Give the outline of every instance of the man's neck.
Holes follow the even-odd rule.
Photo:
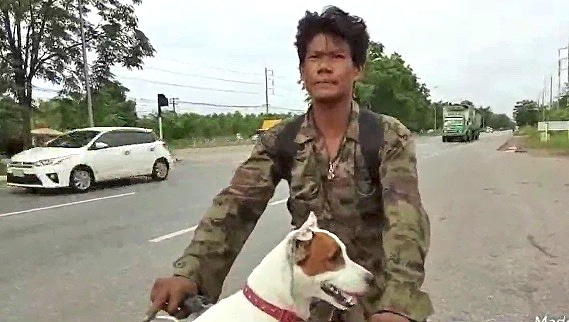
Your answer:
[[[333,103],[325,103],[313,102],[313,106],[312,111],[315,125],[325,138],[336,138],[344,135],[347,128],[352,106],[352,98]]]

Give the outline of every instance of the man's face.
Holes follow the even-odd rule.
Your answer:
[[[361,70],[353,64],[349,46],[344,40],[337,36],[319,33],[315,36],[308,45],[305,59],[303,64],[300,68],[302,80],[306,89],[310,94],[313,101],[328,102],[334,102],[351,95],[352,87],[354,82],[359,76]]]

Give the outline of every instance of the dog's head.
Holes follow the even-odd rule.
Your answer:
[[[293,269],[294,287],[302,290],[303,294],[323,300],[330,303],[339,309],[347,309],[356,304],[357,298],[363,296],[373,282],[373,275],[368,271],[350,259],[346,251],[346,245],[334,234],[318,227],[316,216],[311,212],[306,222],[298,229],[289,234],[290,258]]]

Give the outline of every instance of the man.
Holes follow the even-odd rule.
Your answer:
[[[377,280],[377,286],[362,302],[362,306],[343,314],[338,314],[326,303],[316,303],[311,314],[311,321],[327,321],[331,318],[349,322],[393,322],[426,321],[433,311],[429,296],[420,290],[424,277],[424,262],[429,248],[430,234],[429,219],[421,204],[416,167],[415,145],[408,129],[395,118],[376,114],[371,125],[382,129],[383,145],[379,152],[379,184],[373,185],[365,165],[360,138],[358,117],[362,112],[353,98],[354,83],[361,76],[369,44],[369,37],[365,24],[360,18],[351,16],[335,7],[329,7],[320,15],[308,12],[299,22],[296,42],[302,83],[311,96],[311,104],[293,138],[298,145],[288,177],[282,170],[278,146],[283,143],[277,139],[293,121],[282,122],[267,131],[255,146],[250,156],[236,171],[229,186],[218,194],[196,230],[193,240],[184,253],[174,264],[174,277],[157,279],[151,292],[153,307],[164,309],[172,315],[186,315],[177,308],[185,297],[198,293],[217,300],[228,271],[273,194],[276,186],[283,177],[289,181],[290,195],[288,206],[294,226],[298,227],[312,210],[319,215],[319,225],[337,234],[347,245],[349,254],[359,263],[373,272]]]

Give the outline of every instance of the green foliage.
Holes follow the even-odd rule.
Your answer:
[[[24,107],[22,117],[24,118],[22,135],[29,144],[29,129],[31,114],[33,88],[31,84],[33,79],[38,78],[60,85],[69,93],[80,92],[84,82],[79,10],[78,1],[58,0],[1,0],[0,5],[0,19],[2,23],[0,30],[0,69],[13,77],[0,79],[0,95],[7,91],[15,95],[17,102]],[[85,19],[85,38],[90,58],[94,58],[90,78],[94,88],[98,90],[114,78],[109,69],[114,65],[119,64],[128,68],[141,68],[143,58],[154,55],[154,49],[145,35],[138,27],[137,19],[134,13],[134,5],[140,4],[140,0],[125,1],[103,0],[83,0],[81,5],[85,18],[91,11],[97,15],[100,21],[96,26]]]
[[[554,154],[569,154],[569,134],[567,131],[555,132],[549,132],[549,139],[545,142],[541,142],[541,136],[542,132],[537,131],[537,128],[533,127],[524,127],[524,129],[519,132],[526,136],[526,140],[524,140],[524,147],[531,149],[537,149],[546,150]]]
[[[48,127],[62,131],[88,126],[86,97],[79,93],[82,71],[77,9],[72,2],[49,0],[43,2],[30,0],[18,2],[11,0],[0,5],[0,17],[8,17],[11,28],[0,29],[0,52],[11,58],[0,60],[0,68],[8,68],[14,76],[23,71],[27,72],[24,78],[42,77],[63,86],[64,90],[55,98],[39,103],[33,114],[33,124],[37,127]],[[152,128],[158,133],[158,122],[155,114],[141,118],[136,115],[136,103],[126,98],[128,89],[113,79],[108,67],[119,63],[130,68],[142,66],[142,58],[152,55],[154,50],[142,32],[138,30],[132,6],[109,0],[84,0],[99,11],[102,22],[96,26],[86,24],[86,32],[89,43],[96,56],[92,69],[93,92],[92,99],[95,124],[99,126],[136,126]],[[372,42],[361,81],[356,83],[354,96],[361,106],[398,118],[413,131],[422,132],[442,125],[442,111],[447,102],[431,102],[429,90],[398,53],[387,55],[381,43]],[[250,137],[261,126],[263,119],[282,119],[293,115],[244,115],[240,113],[216,114],[204,116],[193,113],[181,114],[166,112],[163,118],[164,138],[170,143],[181,144],[203,140],[208,141],[218,138],[235,138],[238,133],[244,138]],[[0,91],[7,87],[15,96],[17,101],[6,99],[0,102],[1,129],[8,133],[4,137],[22,138],[26,132],[17,129],[29,128],[32,89],[21,90],[21,79],[15,76],[7,80],[13,84],[8,85],[0,79]],[[505,127],[511,122],[505,114],[495,115],[489,107],[481,108],[487,125],[497,128]],[[19,40],[5,31],[19,29],[30,31],[29,41],[20,46],[18,40],[15,48],[11,46],[11,39]],[[16,102],[26,108],[17,107]]]
[[[19,149],[21,145],[21,129],[23,121],[21,110],[17,103],[11,97],[0,97],[0,153]]]
[[[245,138],[249,137],[254,134],[261,126],[264,119],[283,119],[293,116],[290,114],[280,114],[258,115],[252,114],[244,115],[239,112],[202,115],[191,113],[178,115],[170,112],[163,114],[163,122],[164,138],[170,141],[174,141],[186,139],[212,139],[218,137],[235,137],[236,134],[240,134]],[[148,128],[152,128],[158,132],[158,123],[155,114],[141,119],[137,123],[137,125]]]
[[[569,82],[565,87],[560,97],[552,102],[553,103],[551,107],[541,105],[532,100],[524,100],[517,102],[513,109],[514,117],[516,124],[520,126],[536,126],[538,122],[543,120],[552,121],[569,121]]]
[[[531,100],[524,100],[516,102],[513,113],[515,122],[519,126],[536,126],[540,119],[541,120],[540,116],[540,112],[541,112],[540,108],[536,102]]]
[[[110,82],[93,92],[92,98],[95,124],[98,126],[134,126],[138,120],[136,113],[136,105],[134,101],[126,99],[126,93],[128,90],[117,82]],[[83,96],[77,95],[72,95],[68,96],[60,96],[48,101],[40,102],[36,115],[36,124],[39,126],[48,126],[52,128],[65,131],[75,128],[88,127],[88,121],[85,117],[87,111],[86,102]]]

